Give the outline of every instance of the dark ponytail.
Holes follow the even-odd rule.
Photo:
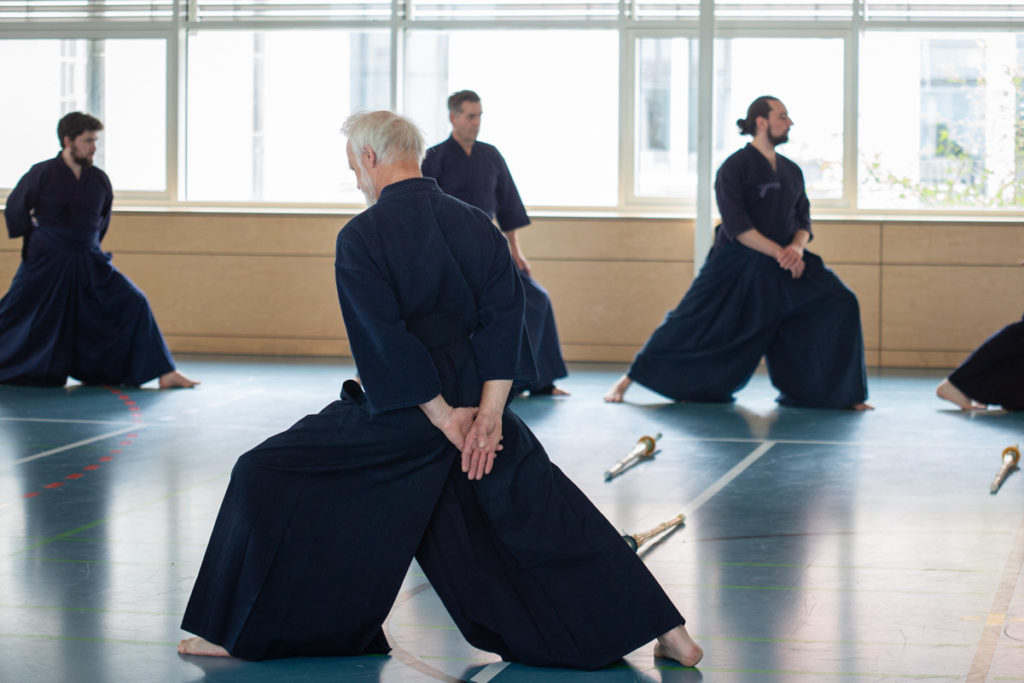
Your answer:
[[[768,95],[762,95],[756,99],[749,105],[746,118],[737,119],[736,124],[741,135],[748,135],[755,136],[757,129],[755,120],[759,117],[763,117],[767,119],[770,113],[772,101],[778,101],[778,98]]]

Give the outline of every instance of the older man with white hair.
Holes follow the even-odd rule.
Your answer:
[[[260,659],[290,656],[357,655],[390,651],[381,628],[414,555],[468,642],[509,660],[538,665],[598,669],[657,637],[656,653],[693,666],[703,654],[684,629],[683,619],[641,561],[587,499],[549,460],[534,436],[505,404],[512,384],[535,374],[523,320],[523,289],[504,238],[483,212],[442,193],[432,179],[420,177],[423,141],[413,123],[388,111],[350,116],[345,125],[348,158],[371,207],[350,221],[338,235],[335,270],[339,300],[361,382],[345,381],[341,398],[239,458],[183,621],[183,628],[200,636],[181,641],[180,653]]]

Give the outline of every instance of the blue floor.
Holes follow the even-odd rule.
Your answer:
[[[641,554],[688,620],[688,628],[707,653],[699,669],[684,669],[653,658],[651,644],[632,654],[620,666],[588,673],[507,665],[465,643],[414,564],[385,627],[394,650],[389,657],[294,659],[255,663],[177,655],[180,619],[235,457],[333,399],[354,367],[343,362],[292,359],[196,357],[179,359],[182,371],[203,381],[198,390],[0,387],[0,681],[124,681],[716,681],[917,680],[1024,681],[1024,472],[1012,473],[996,496],[988,493],[1004,447],[1024,441],[1024,413],[961,413],[933,396],[941,371],[880,371],[870,377],[872,413],[778,408],[767,377],[759,373],[732,405],[674,404],[635,386],[624,405],[605,405],[600,397],[623,370],[622,364],[575,364],[564,384],[572,397],[516,400],[514,407],[542,440],[552,458],[619,528],[634,534],[684,512],[686,526],[641,548]],[[607,483],[602,474],[644,434],[663,433],[656,455]]]

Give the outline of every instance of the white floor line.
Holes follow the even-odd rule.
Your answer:
[[[494,662],[485,667],[470,679],[473,683],[487,683],[491,680],[507,667],[510,664],[507,662]]]
[[[815,445],[883,448],[890,447],[901,448],[911,446],[915,449],[942,448],[950,448],[976,450],[990,450],[996,447],[1002,449],[1006,445],[993,442],[987,445],[974,442],[967,444],[959,444],[946,441],[933,444],[916,440],[906,442],[892,441],[850,441],[828,440],[798,439],[771,439],[772,443],[787,445]],[[670,435],[665,437],[665,441],[671,440],[683,443],[763,443],[765,439],[756,437],[698,437]],[[547,436],[543,439],[545,443],[559,439],[570,441],[577,439],[573,434],[563,436]]]
[[[21,422],[59,423],[78,424],[124,424],[128,421],[124,419],[118,420],[100,420],[78,419],[42,418],[19,417],[0,417],[0,421]]]
[[[137,424],[116,431],[96,436],[53,449],[41,452],[31,456],[14,461],[5,465],[0,465],[0,470],[6,469],[14,466],[46,457],[50,455],[62,452],[86,445],[122,434],[143,429],[145,425]]]
[[[700,507],[748,468],[776,444],[776,441],[765,441],[698,496],[681,508],[688,518]]]

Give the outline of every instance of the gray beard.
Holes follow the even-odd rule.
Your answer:
[[[359,174],[359,183],[366,202],[367,208],[371,207],[376,203],[377,199],[376,195],[377,193],[373,182],[365,172],[361,163],[358,159],[356,163]]]

